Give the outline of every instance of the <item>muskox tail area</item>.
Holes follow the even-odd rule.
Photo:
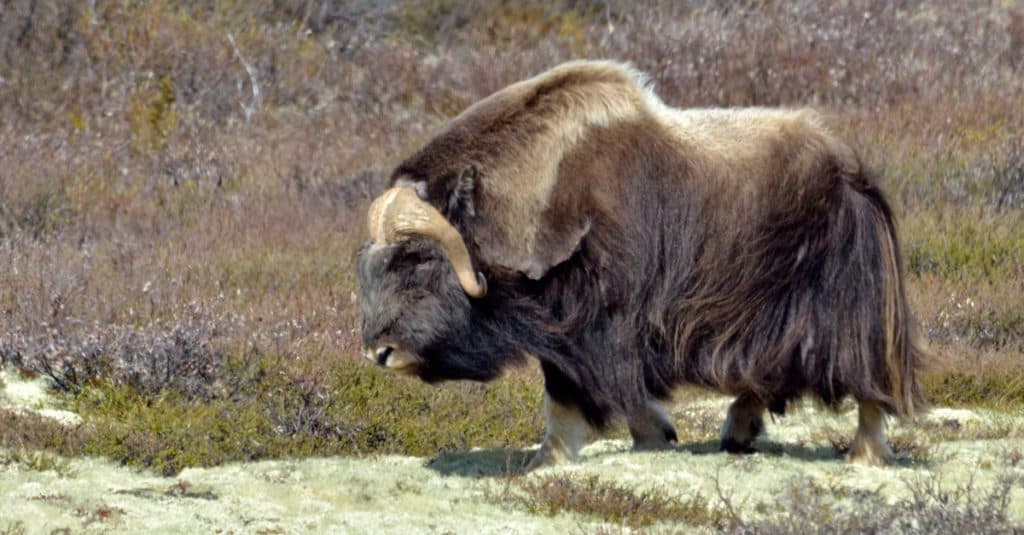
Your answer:
[[[860,175],[840,181],[841,197],[829,228],[822,276],[823,288],[817,299],[814,346],[831,384],[826,385],[819,375],[815,390],[827,400],[840,393],[849,393],[859,400],[876,402],[892,415],[911,416],[925,409],[926,401],[917,374],[926,361],[926,352],[922,346],[905,297],[899,247],[891,208],[873,178]]]
[[[818,180],[824,202],[793,203],[791,190],[778,187],[778,198],[770,198],[768,220],[732,243],[733,255],[706,254],[687,278],[687,292],[675,301],[667,324],[674,326],[671,342],[682,380],[734,395],[755,396],[773,412],[784,413],[787,402],[811,392],[832,408],[848,397],[877,404],[890,414],[910,417],[927,407],[917,375],[927,360],[906,301],[893,214],[875,178],[858,167],[853,173],[837,166]]]

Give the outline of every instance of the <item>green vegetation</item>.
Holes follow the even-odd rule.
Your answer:
[[[1017,374],[1002,376],[994,375],[984,375],[966,372],[948,372],[948,373],[926,376],[926,387],[934,404],[942,406],[954,406],[983,407],[999,410],[1019,410],[1024,408],[1024,375]]]
[[[0,455],[0,465],[12,463],[18,464],[30,470],[37,471],[52,471],[63,477],[74,476],[74,471],[70,468],[70,463],[67,459],[47,451],[37,451],[17,450],[9,452],[5,455]]]
[[[932,274],[951,279],[962,278],[982,281],[1016,279],[1024,277],[1024,233],[1019,231],[1024,228],[1024,212],[1005,214],[969,208],[962,208],[943,212],[932,211],[909,218],[902,223],[905,236],[906,269],[912,275],[920,276]]]
[[[267,364],[239,390],[230,395],[200,399],[173,388],[149,395],[131,387],[95,382],[66,398],[67,407],[83,417],[87,423],[71,430],[50,419],[29,413],[17,414],[0,409],[0,446],[27,452],[39,449],[42,453],[19,453],[18,461],[56,468],[49,452],[70,456],[85,454],[101,456],[170,476],[189,466],[213,466],[229,462],[277,458],[378,453],[434,455],[477,447],[499,447],[539,442],[543,431],[542,417],[537,407],[542,393],[539,380],[503,381],[490,385],[446,385],[434,388],[412,379],[389,375],[365,366],[341,367],[328,384],[313,386],[308,381],[321,379],[281,373]]]

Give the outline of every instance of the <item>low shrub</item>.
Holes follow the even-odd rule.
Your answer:
[[[725,526],[725,512],[710,506],[708,500],[699,494],[686,499],[680,498],[662,488],[638,491],[614,482],[602,480],[596,476],[578,477],[563,475],[511,479],[501,491],[491,491],[489,498],[496,503],[522,508],[536,515],[552,516],[564,513],[575,513],[593,517],[612,523],[636,528],[658,523],[668,523],[721,528]]]

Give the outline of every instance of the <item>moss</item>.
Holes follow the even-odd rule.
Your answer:
[[[333,410],[365,427],[369,431],[357,445],[359,449],[426,455],[477,447],[532,444],[540,439],[542,431],[540,404],[541,386],[536,379],[512,378],[487,385],[460,383],[431,387],[413,379],[385,373],[367,366],[355,366],[336,378],[334,389],[338,396]]]
[[[87,453],[104,456],[129,464],[151,468],[165,475],[171,475],[187,466],[210,466],[233,460],[248,460],[261,458],[267,451],[266,438],[273,438],[264,419],[250,407],[222,401],[201,404],[188,402],[179,395],[167,394],[154,398],[147,398],[126,387],[99,385],[86,389],[71,402],[74,408],[82,414],[93,431],[84,448]]]
[[[110,458],[129,465],[149,468],[170,476],[189,466],[212,466],[234,461],[325,455],[392,453],[430,456],[477,447],[523,446],[537,442],[542,432],[540,408],[541,388],[537,379],[521,377],[486,385],[460,383],[433,387],[369,367],[355,361],[345,361],[330,373],[325,387],[318,386],[300,373],[280,373],[267,361],[234,396],[197,400],[171,388],[149,396],[125,385],[94,382],[66,400],[67,406],[85,419],[82,429],[66,437],[61,427],[38,417],[9,415],[11,429],[24,428],[27,422],[34,424],[17,439],[7,435],[2,443],[56,451],[68,455],[86,453]]]

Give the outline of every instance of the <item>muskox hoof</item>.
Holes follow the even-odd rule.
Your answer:
[[[634,436],[633,447],[633,451],[660,451],[673,449],[678,440],[677,432],[672,428],[661,430],[656,434],[647,436],[640,438]]]
[[[543,467],[552,466],[568,462],[575,462],[579,460],[578,454],[572,454],[562,448],[554,446],[549,442],[545,442],[523,469],[524,474]]]
[[[846,462],[875,466],[885,466],[894,463],[895,456],[884,438],[884,414],[879,404],[871,401],[859,400],[858,428],[854,440],[846,457]]]
[[[533,456],[523,469],[522,473],[528,473],[539,468],[556,464],[544,451],[543,448]]]
[[[731,405],[725,422],[722,429],[720,449],[730,453],[753,453],[757,451],[751,446],[756,439],[765,429],[763,417],[764,405],[756,399],[748,396],[739,396]]]
[[[631,421],[630,430],[633,440],[633,450],[638,451],[660,451],[673,449],[674,445],[678,442],[678,435],[672,424],[663,420],[658,420],[655,425],[644,428],[636,427]]]
[[[633,450],[638,451],[656,451],[672,449],[678,440],[678,435],[665,409],[658,402],[651,401],[629,414],[627,418],[628,427],[633,440]]]
[[[844,458],[847,463],[854,463],[869,466],[883,467],[893,464],[896,460],[896,456],[888,445],[888,444],[867,438],[857,437]]]

